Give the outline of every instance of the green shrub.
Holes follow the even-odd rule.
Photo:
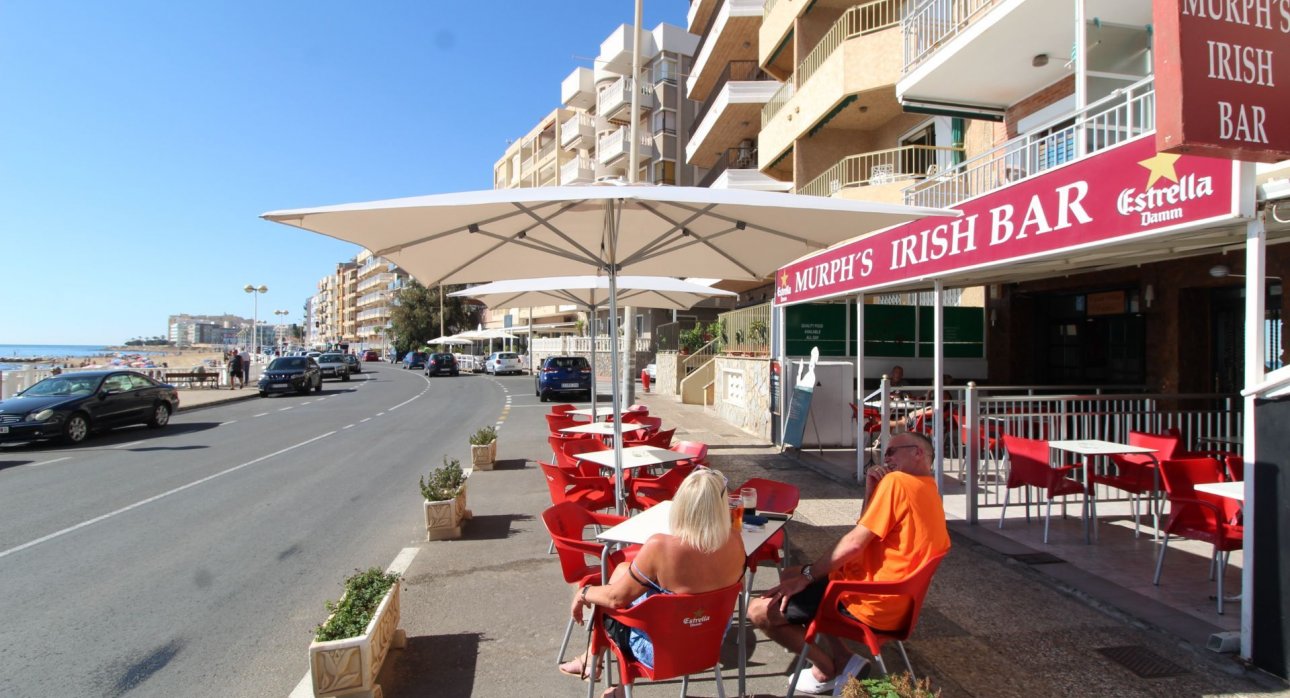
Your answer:
[[[938,698],[942,695],[939,689],[933,689],[929,680],[925,678],[915,684],[907,672],[895,675],[883,676],[876,678],[861,680],[852,678],[844,685],[841,694],[845,698]]]
[[[326,608],[331,616],[316,628],[315,640],[321,642],[359,636],[365,631],[382,598],[401,577],[395,573],[386,573],[375,566],[365,571],[357,571],[345,581],[345,594],[339,602],[327,601]]]
[[[496,440],[497,433],[495,426],[485,426],[476,431],[469,439],[471,445],[486,445]]]
[[[428,481],[425,477],[419,479],[420,490],[427,501],[442,501],[453,499],[461,490],[465,482],[466,478],[458,460],[444,456],[443,461],[445,465],[432,471],[429,475]]]

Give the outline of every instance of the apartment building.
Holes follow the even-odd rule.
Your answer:
[[[245,339],[251,323],[251,319],[229,314],[217,315],[201,315],[179,314],[169,316],[167,320],[167,337],[176,347],[185,347],[197,345],[221,345],[237,341],[239,333]]]
[[[686,96],[686,82],[699,38],[677,26],[664,23],[642,33],[640,80],[632,77],[633,27],[622,24],[604,39],[591,68],[577,67],[561,83],[561,106],[542,117],[530,131],[512,143],[494,166],[494,188],[590,184],[606,180],[628,181],[630,168],[632,96],[637,92],[639,137],[637,183],[691,186],[697,184],[696,170],[686,159],[697,105]],[[532,308],[502,308],[487,310],[484,317],[486,328],[510,328],[511,332],[526,333],[531,319],[535,335],[575,334],[585,330],[589,318],[574,305],[556,305]],[[636,316],[637,330],[647,337],[656,324],[672,321],[672,313],[641,311]]]
[[[407,275],[393,263],[374,255],[369,250],[364,250],[356,256],[356,312],[355,317],[356,327],[355,338],[361,346],[382,349],[389,345],[389,339],[386,333],[398,291],[406,283]]]

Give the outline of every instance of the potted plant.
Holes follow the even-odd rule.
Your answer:
[[[406,632],[398,627],[400,620],[400,576],[374,567],[364,571],[357,571],[345,581],[345,593],[339,602],[326,602],[330,617],[316,628],[314,639],[309,648],[311,682],[315,696],[366,695],[382,695],[376,679],[390,648],[402,649],[406,643]]]
[[[679,335],[680,349],[680,353],[685,354],[689,354],[695,352],[705,344],[703,327],[698,325],[688,330],[682,331]]]
[[[490,425],[481,428],[471,435],[469,439],[471,446],[471,456],[473,468],[480,470],[492,470],[496,459],[497,441],[496,427]]]
[[[424,507],[427,537],[428,541],[460,538],[462,521],[470,517],[470,513],[466,506],[466,483],[468,475],[460,466],[460,461],[443,456],[444,465],[430,473],[428,479],[424,477],[419,480],[420,488],[424,498]]]
[[[854,678],[849,679],[839,694],[845,698],[938,698],[942,695],[940,689],[933,689],[928,678],[914,682],[908,673],[903,673],[861,680]]]

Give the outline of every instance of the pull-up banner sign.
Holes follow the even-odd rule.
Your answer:
[[[1106,244],[1118,239],[1160,234],[1234,218],[1240,206],[1234,188],[1238,163],[1231,160],[1156,152],[1151,135],[1138,139],[954,206],[964,214],[960,218],[931,217],[889,228],[793,262],[777,271],[775,304],[786,305],[860,291],[891,284],[995,266],[1020,260],[1053,256],[1062,252]]]
[[[1157,99],[1157,148],[1163,152],[1183,152],[1248,161],[1271,163],[1290,158],[1290,128],[1285,128],[1290,109],[1290,0],[1153,0],[1155,83]]]

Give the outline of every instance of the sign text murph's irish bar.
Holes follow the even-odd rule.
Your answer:
[[[1123,238],[1162,233],[1231,218],[1239,211],[1234,189],[1237,164],[1230,160],[1156,152],[1154,138],[1147,136],[958,205],[961,218],[932,217],[890,228],[805,258],[780,269],[776,277],[775,304],[792,304],[917,279],[1048,255]]]
[[[1290,0],[1153,0],[1155,79],[1157,99],[1157,148],[1169,152],[1184,152],[1258,162],[1277,162],[1290,158],[1290,128],[1285,127],[1290,110]]]

